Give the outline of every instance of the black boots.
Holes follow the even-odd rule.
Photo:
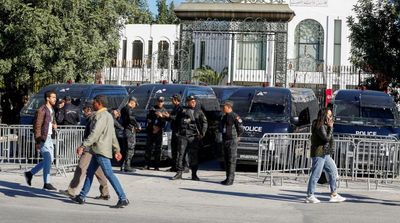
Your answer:
[[[192,168],[192,180],[196,181],[200,181],[200,179],[197,175],[197,168]],[[178,171],[174,177],[173,176],[172,180],[177,180],[182,179],[182,171]]]
[[[132,158],[130,153],[127,153],[127,157],[126,158],[123,167],[124,165],[124,172],[134,172],[134,170],[131,166],[131,164]]]
[[[31,186],[31,182],[33,177],[33,174],[29,171],[25,172],[24,173],[24,174],[26,181],[29,186]]]
[[[222,180],[221,184],[229,186],[229,185],[233,185],[234,180],[232,179],[227,179],[223,181]]]
[[[71,198],[72,201],[78,204],[84,204],[85,202],[85,200],[78,195],[76,196]]]
[[[126,200],[119,200],[115,206],[112,207],[114,208],[123,208],[129,205],[130,203],[128,199],[124,199]]]
[[[182,179],[182,172],[180,171],[178,171],[174,177],[173,176],[172,180],[178,180]]]
[[[200,179],[197,175],[197,173],[198,167],[192,167],[192,180],[196,181],[200,181]]]
[[[57,190],[53,185],[49,183],[45,183],[43,187],[43,189],[48,190],[55,190],[53,191]]]
[[[226,174],[226,178],[225,180],[221,182],[221,184],[226,185],[233,185],[234,180],[235,176],[235,173],[236,165],[227,165],[226,167],[227,169]]]

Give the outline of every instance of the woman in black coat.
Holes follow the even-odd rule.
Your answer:
[[[309,180],[307,192],[306,203],[319,203],[320,201],[314,195],[316,185],[321,175],[323,170],[324,170],[328,178],[329,183],[331,191],[330,202],[342,202],[346,200],[336,192],[336,178],[338,174],[337,168],[335,163],[331,157],[335,152],[333,134],[333,120],[332,111],[327,108],[322,108],[318,113],[317,119],[313,121],[312,127],[311,146],[311,156],[312,160],[311,175]]]

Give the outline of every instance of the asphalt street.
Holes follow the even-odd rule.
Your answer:
[[[120,222],[178,223],[189,222],[292,222],[318,223],[349,222],[371,223],[386,222],[400,222],[400,183],[375,190],[366,190],[366,184],[353,184],[348,188],[340,188],[340,194],[349,200],[343,203],[328,203],[329,195],[327,186],[318,186],[317,195],[323,203],[317,204],[304,204],[306,186],[305,182],[290,183],[279,186],[270,187],[269,184],[265,184],[253,173],[238,173],[236,183],[232,186],[223,186],[218,183],[224,179],[224,172],[212,170],[203,169],[199,171],[200,182],[191,181],[189,172],[184,175],[185,180],[175,181],[169,179],[175,174],[164,171],[140,170],[131,174],[122,173],[116,169],[115,173],[120,180],[131,203],[128,207],[121,209],[109,208],[118,201],[115,192],[111,189],[111,200],[105,201],[92,199],[99,194],[98,184],[95,180],[85,204],[81,205],[71,202],[69,198],[57,192],[42,191],[42,176],[34,176],[32,188],[26,185],[22,170],[0,171],[0,222],[28,222],[32,223],[47,222]],[[66,177],[61,175],[52,176],[52,183],[59,189],[66,189],[73,173],[68,173]]]

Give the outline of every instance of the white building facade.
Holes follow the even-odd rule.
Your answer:
[[[349,61],[351,44],[348,38],[350,34],[346,23],[347,17],[354,14],[352,10],[357,1],[353,0],[287,0],[286,2],[296,15],[288,24],[287,45],[287,71],[286,86],[293,86],[322,85],[326,88],[344,88],[358,84],[361,74],[352,69]],[[119,84],[126,84],[163,81],[172,82],[177,79],[177,70],[179,66],[178,56],[179,52],[179,25],[145,25],[133,24],[127,26],[122,32],[119,51],[114,66],[105,69],[105,77],[106,81],[114,80]],[[272,52],[274,46],[273,41],[269,40],[264,43],[255,41],[253,45],[237,46],[233,61],[235,68],[233,74],[225,79],[225,83],[235,84],[240,83],[257,84],[269,82],[274,83],[272,74],[274,69],[271,65],[274,59]],[[211,66],[216,72],[221,72],[228,62],[228,55],[233,52],[228,50],[231,39],[221,40],[212,44],[210,40],[201,41],[196,39],[193,50],[193,70],[204,65]],[[247,56],[243,56],[241,49],[247,51]],[[247,71],[242,67],[255,69]],[[246,76],[246,71],[252,74]],[[225,3],[229,4],[239,4],[237,3]]]

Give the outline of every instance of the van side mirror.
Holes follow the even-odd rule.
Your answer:
[[[297,117],[291,117],[290,121],[291,121],[292,124],[297,125],[299,122],[299,117],[295,116]]]

